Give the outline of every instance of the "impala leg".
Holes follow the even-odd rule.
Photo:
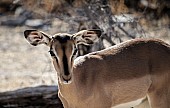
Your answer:
[[[161,91],[156,91],[154,92],[149,94],[149,98],[151,106],[151,108],[170,108],[170,106],[167,104],[169,104],[168,101],[167,93],[165,93]]]
[[[146,98],[142,101],[143,102],[138,105],[132,108],[152,108],[150,106],[147,98]]]
[[[170,108],[170,85],[169,80],[170,82],[170,77],[169,75],[170,71],[167,69],[169,69],[169,65],[167,66],[168,68],[164,67],[165,68],[161,70],[165,70],[165,69],[169,71],[160,71],[165,74],[156,74],[156,73],[151,77],[152,79],[152,84],[148,91],[148,99],[150,103],[151,107],[152,108]]]

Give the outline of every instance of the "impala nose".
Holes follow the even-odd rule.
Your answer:
[[[64,75],[63,74],[62,79],[65,81],[63,82],[69,83],[67,82],[71,81],[71,75],[66,76]]]

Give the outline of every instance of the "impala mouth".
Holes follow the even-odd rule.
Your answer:
[[[65,84],[66,83],[67,83],[71,82],[71,78],[72,80],[71,76],[64,76],[66,77],[62,76],[62,78]]]

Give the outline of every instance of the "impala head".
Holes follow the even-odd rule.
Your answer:
[[[101,34],[101,31],[99,30],[83,30],[77,33],[73,34],[59,33],[52,36],[52,37],[43,32],[36,30],[26,30],[24,33],[25,37],[31,45],[36,46],[40,44],[44,44],[48,46],[49,46],[50,50],[49,51],[53,60],[53,63],[58,75],[60,81],[64,83],[67,82],[67,83],[71,81],[72,79],[72,72],[74,59],[77,53],[77,45],[80,44],[84,44],[89,45],[87,44],[92,44],[98,39]]]

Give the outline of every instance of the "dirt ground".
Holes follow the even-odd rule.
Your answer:
[[[10,28],[8,27],[0,26],[0,58],[0,92],[5,91],[13,90],[30,86],[45,85],[56,85],[57,81],[56,72],[55,72],[50,60],[51,59],[48,53],[48,48],[45,46],[43,46],[35,48],[30,45],[29,44],[25,39],[23,35],[23,31],[29,28],[23,27]]]
[[[25,39],[23,33],[23,31],[31,28],[25,27],[14,27],[0,26],[0,92],[7,91],[15,90],[15,89],[27,87],[32,87],[40,85],[57,85],[57,76],[55,71],[51,62],[51,59],[48,52],[48,48],[47,47],[43,45],[40,47],[36,47],[36,48],[30,45],[29,44]],[[148,36],[150,37],[159,38],[169,43],[170,43],[170,32],[169,28],[159,28],[152,30],[150,32],[146,32],[147,38]],[[49,32],[48,30],[47,33],[54,34],[54,32],[60,31],[62,32],[67,31],[67,25],[63,28],[60,26],[64,24],[62,24],[54,23],[55,27],[51,28]],[[57,30],[55,29],[58,28]]]

